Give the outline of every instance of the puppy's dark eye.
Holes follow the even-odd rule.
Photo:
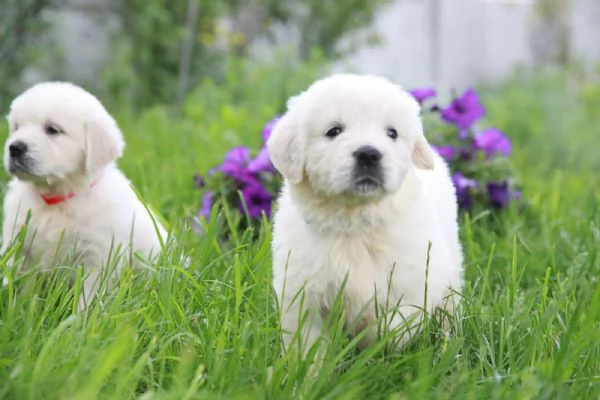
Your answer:
[[[392,128],[388,128],[386,131],[386,135],[392,139],[395,140],[398,138],[398,134],[396,130]]]
[[[56,126],[51,124],[49,124],[45,126],[45,132],[49,135],[56,135],[62,133],[62,130]]]
[[[327,131],[325,135],[330,138],[333,138],[339,135],[343,132],[343,127],[340,125],[335,125]]]

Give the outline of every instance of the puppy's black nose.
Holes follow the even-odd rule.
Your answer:
[[[9,153],[12,158],[17,158],[21,156],[27,151],[27,144],[21,141],[17,141],[9,145]]]
[[[359,164],[367,166],[371,165],[375,165],[381,160],[382,154],[378,150],[371,146],[363,146],[356,150],[353,155]]]

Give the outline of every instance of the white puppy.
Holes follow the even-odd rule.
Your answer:
[[[322,333],[323,320],[340,290],[347,329],[351,333],[366,329],[363,346],[376,340],[378,329],[376,318],[382,308],[387,315],[386,330],[413,328],[422,318],[424,309],[430,312],[437,308],[450,308],[449,295],[461,288],[462,252],[458,237],[456,197],[446,164],[431,148],[424,137],[419,105],[410,95],[384,78],[366,75],[339,74],[317,81],[304,92],[288,100],[288,110],[275,127],[268,142],[268,150],[275,167],[285,176],[285,182],[274,219],[273,244],[273,283],[280,302],[285,346],[289,347],[296,333],[302,333],[304,354]],[[398,335],[398,344],[404,343],[411,335]]]
[[[159,235],[166,239],[165,229],[151,217],[130,186],[129,182],[114,163],[122,154],[124,146],[122,135],[116,123],[97,98],[73,84],[62,82],[45,82],[31,87],[12,102],[8,119],[10,133],[4,148],[4,167],[13,177],[4,201],[3,252],[11,245],[25,223],[29,211],[31,216],[24,244],[25,263],[48,267],[68,259],[76,265],[83,264],[86,275],[79,304],[82,309],[95,295],[103,269],[117,253],[124,254],[139,252],[148,257],[156,256],[161,250]]]

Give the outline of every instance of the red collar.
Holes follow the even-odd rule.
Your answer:
[[[49,206],[56,205],[68,200],[74,197],[76,194],[75,192],[71,192],[67,194],[57,195],[50,195],[40,194],[41,199]],[[92,182],[89,187],[90,188],[94,187],[98,182],[100,178],[98,178],[93,181]]]

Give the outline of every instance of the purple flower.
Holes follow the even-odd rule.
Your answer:
[[[193,179],[195,188],[201,188],[205,186],[205,181],[203,177],[201,175],[197,174],[193,176]]]
[[[452,146],[441,146],[431,145],[432,148],[443,158],[448,161],[452,160],[454,157],[456,153],[455,148]]]
[[[204,193],[202,201],[202,206],[200,210],[200,215],[204,216],[207,221],[210,215],[213,202],[214,193],[212,191],[208,191]]]
[[[458,153],[459,153],[459,157],[461,160],[468,161],[472,160],[473,156],[473,150],[470,148],[461,148]]]
[[[426,100],[431,97],[435,97],[437,94],[436,90],[432,88],[419,88],[411,90],[408,92],[421,104]]]
[[[270,159],[267,148],[263,147],[260,151],[256,158],[251,161],[248,165],[248,171],[254,173],[269,172],[274,171],[274,167]]]
[[[239,146],[241,147],[236,147],[230,150],[225,156],[223,165],[232,164],[240,166],[245,166],[250,160],[250,153],[248,148],[243,146]]]
[[[499,209],[507,207],[509,204],[511,199],[511,195],[507,181],[497,182],[491,181],[486,184],[487,190],[492,206]]]
[[[477,181],[467,178],[460,173],[457,173],[452,176],[452,180],[455,187],[457,198],[458,204],[460,208],[465,209],[470,209],[473,204],[473,200],[471,190],[472,189],[477,187]]]
[[[507,157],[510,156],[512,149],[510,140],[502,132],[495,128],[489,128],[477,134],[474,139],[473,146],[476,150],[480,150],[484,151],[487,157],[490,158],[495,154],[499,153]]]
[[[272,195],[258,182],[254,181],[253,183],[248,183],[241,192],[244,203],[239,206],[242,212],[247,210],[249,218],[256,218],[260,217],[263,211],[269,218],[271,211]]]
[[[221,172],[240,182],[245,182],[251,179],[250,172],[246,169],[250,161],[250,157],[249,148],[243,147],[237,147],[229,151],[225,156],[224,161],[219,170]]]
[[[461,97],[455,98],[447,108],[442,110],[441,116],[444,121],[456,125],[459,129],[459,135],[462,139],[466,137],[466,132],[474,123],[485,115],[485,110],[479,100],[477,93],[471,89],[467,89]]]
[[[208,170],[207,175],[207,177],[210,177],[214,175],[215,173],[220,172],[221,168],[221,166],[217,166]]]
[[[266,142],[270,136],[273,129],[281,117],[277,116],[274,118],[265,125],[262,132],[263,141]]]

